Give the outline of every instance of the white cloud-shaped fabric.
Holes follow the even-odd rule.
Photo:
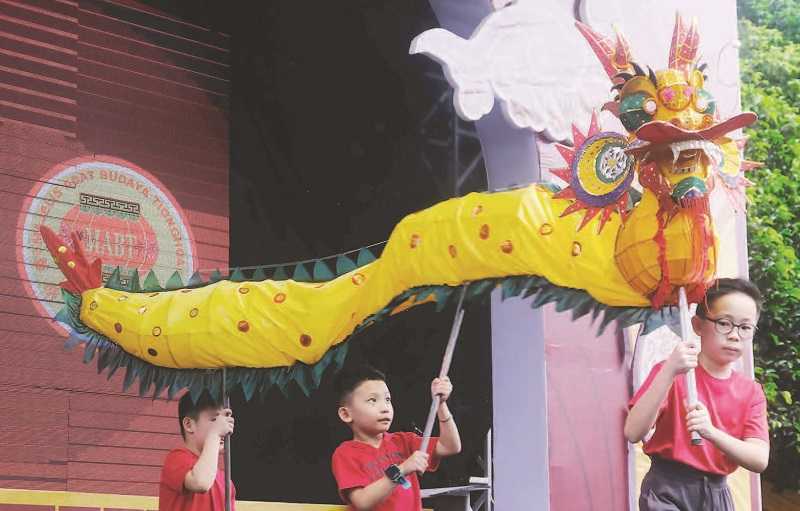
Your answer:
[[[585,40],[574,26],[573,3],[562,0],[522,0],[489,14],[474,31],[470,39],[464,39],[443,29],[433,29],[422,33],[411,42],[410,53],[423,53],[440,63],[449,82],[454,89],[454,105],[460,117],[472,121],[478,120],[492,110],[496,98],[500,101],[504,114],[513,125],[540,133],[552,140],[567,140],[571,138],[571,123],[578,119],[587,119],[593,109],[597,109],[610,99],[608,78]]]

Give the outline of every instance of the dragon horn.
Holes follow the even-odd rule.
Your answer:
[[[696,18],[692,19],[691,25],[687,27],[679,13],[676,13],[676,17],[669,57],[669,68],[685,71],[696,61],[699,44],[699,32]]]
[[[614,29],[616,36],[613,40],[595,31],[587,25],[579,21],[575,22],[577,28],[585,38],[603,66],[604,70],[612,81],[618,73],[632,70],[630,45],[624,36],[615,26]]]

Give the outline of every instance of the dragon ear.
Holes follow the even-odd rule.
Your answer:
[[[588,133],[584,135],[574,127],[574,147],[555,145],[569,167],[550,171],[569,184],[567,187],[553,195],[553,199],[562,199],[572,201],[562,212],[561,217],[574,213],[583,212],[584,216],[578,227],[578,231],[586,226],[595,217],[599,218],[597,233],[601,231],[615,211],[624,219],[628,209],[629,195],[637,164],[636,158],[626,152],[629,142],[623,134],[601,131],[595,114],[592,119]]]

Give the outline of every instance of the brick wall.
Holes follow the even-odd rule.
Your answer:
[[[72,158],[102,154],[124,159],[148,171],[170,191],[185,214],[196,245],[193,268],[208,269],[228,267],[228,36],[181,21],[129,0],[0,0],[0,407],[5,412],[0,424],[0,488],[14,488],[145,495],[156,495],[160,465],[167,450],[178,443],[176,404],[122,393],[121,374],[108,381],[96,373],[94,364],[83,365],[79,350],[68,354],[63,348],[64,336],[30,296],[30,285],[20,267],[19,216],[34,187],[51,168]],[[38,285],[51,290],[46,300],[59,301],[56,278]],[[44,252],[38,235],[32,230],[28,249]],[[77,202],[74,192],[64,187],[62,201]],[[171,268],[155,268],[163,280],[172,272]],[[0,505],[0,510],[29,508]]]

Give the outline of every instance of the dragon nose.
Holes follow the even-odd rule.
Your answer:
[[[708,191],[705,182],[701,179],[695,176],[691,176],[681,180],[675,185],[671,194],[674,200],[678,201],[684,199],[700,198],[706,195]]]

